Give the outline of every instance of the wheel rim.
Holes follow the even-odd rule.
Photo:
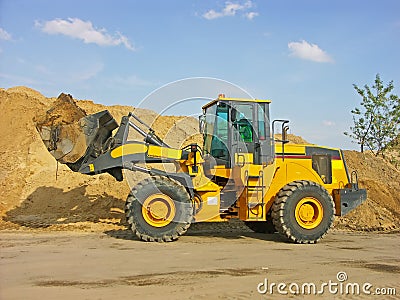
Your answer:
[[[323,208],[321,203],[316,199],[311,197],[307,197],[298,202],[295,209],[295,217],[298,224],[302,227],[306,229],[312,229],[318,226],[321,222],[323,218]]]
[[[168,196],[164,194],[159,193],[150,196],[143,202],[142,207],[142,214],[145,221],[150,225],[156,227],[163,227],[171,223],[174,217],[176,212],[176,208],[173,200]]]

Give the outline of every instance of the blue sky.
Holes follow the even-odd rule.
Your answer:
[[[66,91],[79,99],[90,99],[105,104],[123,104],[136,106],[152,91],[170,82],[190,77],[209,77],[222,79],[240,86],[257,98],[272,100],[271,113],[273,118],[286,118],[291,120],[291,132],[302,136],[310,142],[345,148],[358,148],[343,133],[352,123],[350,110],[359,104],[360,99],[352,87],[352,83],[372,85],[377,72],[386,83],[393,79],[398,95],[400,83],[400,0],[369,1],[365,0],[307,1],[266,0],[210,1],[193,0],[165,1],[106,1],[0,0],[0,87],[7,88],[20,85],[32,87],[50,98]],[[190,115],[200,111],[198,104],[169,112]],[[146,103],[148,108],[156,109],[163,99],[158,103]],[[204,87],[204,96],[212,97],[211,91]]]

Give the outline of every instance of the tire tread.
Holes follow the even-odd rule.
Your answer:
[[[272,206],[271,212],[273,223],[276,229],[281,235],[285,237],[289,240],[296,243],[307,244],[315,243],[322,239],[327,233],[331,230],[334,219],[334,213],[330,214],[328,217],[328,221],[329,227],[316,239],[307,239],[307,237],[296,234],[290,229],[290,224],[286,224],[285,218],[285,209],[288,203],[293,195],[296,191],[303,190],[309,186],[316,188],[321,195],[325,195],[330,199],[329,204],[333,212],[334,212],[335,208],[334,202],[332,198],[324,187],[312,181],[304,180],[298,180],[290,183],[286,185],[279,191],[277,196]]]
[[[187,219],[182,222],[175,222],[176,226],[170,234],[163,234],[162,236],[158,236],[155,230],[152,234],[144,231],[141,227],[135,220],[137,216],[136,213],[141,214],[141,212],[136,212],[132,207],[134,202],[138,201],[137,196],[144,187],[149,184],[153,185],[173,188],[178,195],[180,199],[188,198],[190,199],[185,188],[174,180],[165,177],[157,176],[152,176],[145,179],[136,185],[131,191],[127,198],[125,205],[125,212],[127,221],[130,228],[137,237],[141,240],[149,242],[171,242],[176,240],[188,230],[192,222],[193,218],[193,213]]]

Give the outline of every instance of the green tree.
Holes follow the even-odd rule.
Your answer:
[[[343,133],[351,138],[360,145],[361,153],[366,149],[370,149],[375,155],[383,155],[389,144],[396,139],[399,134],[400,126],[400,101],[398,96],[392,93],[394,85],[392,80],[385,87],[378,73],[371,89],[367,84],[362,89],[353,83],[353,87],[362,98],[361,104],[361,108],[357,107],[350,111],[353,115],[354,126],[350,126],[350,132]]]

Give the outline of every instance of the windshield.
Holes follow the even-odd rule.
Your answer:
[[[210,154],[211,151],[212,135],[213,137],[215,119],[216,113],[216,105],[209,107],[205,110],[205,118],[204,139],[204,144],[203,148],[205,154]]]
[[[227,146],[228,142],[228,123],[229,107],[224,103],[218,103],[206,109],[205,115],[205,119],[204,148],[204,153],[212,155],[215,159],[221,159],[225,161],[229,161],[229,154]]]

